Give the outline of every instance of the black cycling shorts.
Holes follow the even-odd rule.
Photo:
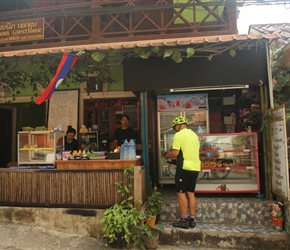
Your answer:
[[[195,191],[196,183],[199,172],[197,171],[191,171],[180,169],[182,170],[177,170],[175,177],[176,192],[182,193],[189,192],[193,192]]]

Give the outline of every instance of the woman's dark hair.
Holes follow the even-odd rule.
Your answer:
[[[68,128],[66,134],[71,133],[72,133],[76,134],[76,130],[70,125],[68,125]]]
[[[130,119],[128,115],[124,115],[124,113],[121,118],[122,119],[124,117],[126,117],[127,120],[130,121]]]

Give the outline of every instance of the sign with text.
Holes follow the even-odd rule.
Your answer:
[[[3,22],[0,23],[0,43],[4,43],[19,42],[34,40],[40,40],[44,39],[44,18],[36,18],[38,19],[19,20]]]
[[[270,130],[271,146],[272,180],[272,192],[288,200],[289,198],[289,184],[288,163],[288,159],[287,136],[286,129],[285,110],[284,106],[272,110],[272,118],[270,122]]]

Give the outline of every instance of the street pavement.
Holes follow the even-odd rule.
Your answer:
[[[0,222],[0,250],[74,250],[100,250],[113,249],[105,246],[106,242],[104,239],[99,239],[88,237],[84,237],[79,235],[73,234],[64,233],[56,231],[50,230],[40,227],[36,226],[22,225],[17,224]],[[206,248],[196,248],[184,246],[159,245],[158,250],[193,250],[197,249],[201,250]],[[206,250],[211,250],[207,248]]]

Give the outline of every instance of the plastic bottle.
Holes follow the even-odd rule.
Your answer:
[[[124,149],[124,158],[125,160],[129,159],[129,144],[127,139],[126,138],[123,145]]]
[[[124,159],[124,151],[125,147],[124,149],[124,144],[121,144],[120,153],[120,159]]]
[[[197,130],[198,134],[202,134],[203,132],[203,130],[201,126],[199,124],[198,127],[198,132]]]
[[[129,145],[129,160],[135,160],[136,158],[136,144],[134,140],[132,139],[131,139],[128,145]]]

